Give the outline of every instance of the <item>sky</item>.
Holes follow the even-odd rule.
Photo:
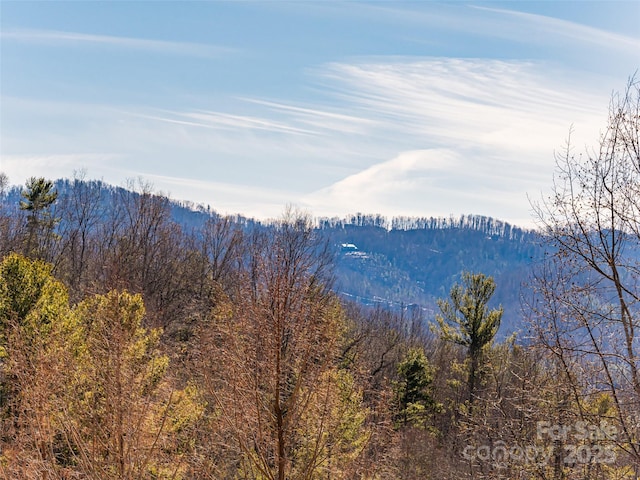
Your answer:
[[[640,1],[447,2],[269,1],[108,1],[0,1],[0,168],[14,185],[22,185],[28,177],[100,179],[120,187],[138,179],[174,199],[207,205],[219,212],[263,218],[278,218],[289,204],[319,216],[342,216],[357,212],[399,216],[488,215],[526,228],[535,225],[531,205],[551,188],[555,166],[554,155],[564,147],[570,131],[576,154],[594,147],[605,126],[611,93],[623,90],[628,80],[640,67]]]

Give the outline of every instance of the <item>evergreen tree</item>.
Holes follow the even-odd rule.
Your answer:
[[[28,256],[41,257],[45,254],[44,247],[45,242],[53,237],[53,230],[58,220],[53,215],[51,211],[51,206],[56,202],[58,195],[54,188],[53,182],[42,177],[38,178],[32,177],[26,181],[26,188],[21,194],[24,199],[20,201],[20,209],[28,212],[27,221],[27,235],[25,247],[25,252]]]
[[[426,416],[440,410],[441,406],[431,396],[430,388],[434,378],[434,372],[426,357],[422,348],[412,348],[407,353],[404,358],[398,365],[398,372],[400,379],[396,387],[396,394],[398,406],[398,418],[403,426],[412,425],[424,428]]]
[[[462,346],[467,348],[467,354],[469,361],[468,381],[469,401],[473,401],[476,392],[484,348],[491,343],[498,330],[503,313],[502,307],[490,311],[487,305],[495,290],[496,285],[493,278],[480,273],[476,274],[465,271],[462,275],[462,285],[456,284],[452,287],[448,301],[441,299],[437,302],[442,314],[436,315],[436,320],[442,339]]]
[[[69,309],[67,292],[64,286],[51,276],[51,266],[41,261],[32,261],[17,254],[13,254],[6,257],[0,265],[0,415],[0,451],[2,455],[0,462],[5,467],[4,478],[58,478],[58,462],[63,446],[62,435],[64,423],[58,414],[63,408],[62,403],[68,391],[68,378],[73,375],[74,355],[79,345],[75,334],[77,326]]]
[[[189,386],[183,390],[173,390],[164,382],[169,359],[159,351],[160,330],[143,328],[145,309],[141,296],[113,290],[104,295],[96,295],[81,302],[74,311],[82,327],[83,340],[86,347],[81,363],[80,375],[76,379],[75,388],[78,393],[70,408],[70,416],[77,423],[74,435],[79,453],[76,457],[79,469],[94,478],[109,479],[152,478],[176,478],[184,466],[175,461],[185,455],[188,447],[180,447],[180,432],[189,430],[202,412],[196,389]],[[174,455],[173,459],[164,459],[166,451]]]

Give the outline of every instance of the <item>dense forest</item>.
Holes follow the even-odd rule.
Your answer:
[[[5,175],[0,179],[0,473],[6,479],[503,479],[634,479],[640,476],[639,250],[640,246],[640,85],[632,81],[624,93],[613,97],[607,127],[596,150],[575,157],[569,145],[558,157],[553,194],[534,205],[540,232],[527,232],[487,217],[473,216],[445,219],[385,219],[376,215],[318,221],[292,208],[272,223],[219,215],[207,208],[183,208],[140,181],[119,189],[81,177],[59,183],[32,177],[19,189],[9,190]],[[525,287],[518,288],[524,337],[497,334],[507,311],[496,299],[500,281],[515,283],[512,266],[529,271]],[[366,295],[392,301],[370,303],[350,299],[349,288],[368,281]],[[398,256],[393,246],[403,242],[417,263]],[[419,307],[393,308],[394,295]]]
[[[502,305],[505,311],[499,334],[502,340],[513,333],[526,331],[520,308],[520,296],[532,265],[543,258],[544,250],[541,237],[534,231],[522,229],[489,217],[471,215],[443,218],[388,218],[378,215],[355,214],[344,218],[313,218],[316,235],[329,244],[333,257],[332,288],[341,297],[364,305],[381,306],[395,310],[420,308],[426,316],[433,316],[437,310],[437,300],[445,296],[464,270],[482,272],[493,277],[497,285],[491,306]],[[139,201],[139,195],[153,192],[152,186],[140,181],[129,183],[128,188],[110,186],[98,180],[81,187],[94,190],[96,219],[93,223],[104,222],[114,204]],[[180,230],[199,236],[211,219],[219,216],[212,208],[166,199],[169,218]],[[53,233],[61,237],[71,228],[73,219],[63,213],[69,198],[82,180],[82,174],[74,180],[56,180],[53,187],[60,199],[51,206],[51,215],[57,219]],[[234,216],[227,219],[233,227],[246,233],[253,229],[269,230],[273,222]],[[5,212],[20,216],[21,187],[11,187],[4,196]]]
[[[342,220],[320,220],[319,227],[321,235],[340,248],[336,259],[335,278],[335,290],[345,298],[367,305],[383,305],[390,309],[419,308],[425,316],[432,318],[438,311],[437,300],[447,296],[449,290],[460,278],[463,271],[483,272],[496,280],[496,290],[490,306],[502,305],[505,311],[498,336],[503,339],[515,332],[527,333],[520,306],[520,297],[527,288],[526,284],[532,265],[543,260],[545,248],[542,239],[536,232],[521,229],[488,217],[469,215],[446,218],[394,218],[389,221],[379,216],[356,215]]]

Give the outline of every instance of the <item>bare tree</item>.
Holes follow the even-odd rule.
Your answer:
[[[21,228],[20,223],[22,223],[21,215],[18,214],[17,207],[7,204],[7,195],[9,187],[9,178],[4,172],[0,172],[0,256],[3,256],[12,251],[17,251],[21,232]]]
[[[207,260],[207,276],[216,282],[228,281],[232,278],[234,270],[237,270],[240,254],[239,250],[242,244],[242,230],[236,225],[235,225],[232,218],[227,216],[222,217],[216,216],[207,220],[202,230],[202,236],[200,247],[202,254]]]
[[[0,197],[4,196],[9,185],[9,179],[6,173],[2,172],[0,172]]]
[[[575,156],[570,137],[563,151],[556,156],[557,170],[551,195],[534,206],[536,214],[550,248],[549,263],[540,270],[535,283],[539,296],[533,304],[539,315],[536,321],[538,337],[557,358],[563,367],[578,405],[606,391],[613,401],[614,420],[621,432],[619,446],[636,465],[640,465],[640,444],[636,413],[640,410],[640,359],[638,355],[640,328],[640,157],[639,137],[640,117],[640,82],[632,77],[623,93],[613,95],[610,105],[608,122],[597,147]]]
[[[233,295],[233,306],[218,309],[210,327],[202,329],[200,337],[203,352],[200,371],[208,379],[207,390],[221,414],[221,437],[233,440],[227,447],[228,455],[237,459],[228,466],[227,474],[250,479],[279,479],[344,478],[352,460],[357,457],[365,439],[363,428],[364,414],[360,407],[361,395],[349,372],[338,367],[340,341],[344,318],[337,300],[329,289],[327,246],[319,243],[308,217],[291,211],[270,231],[256,231],[251,237],[244,278]]]
[[[90,283],[90,276],[96,273],[90,271],[91,262],[95,260],[98,228],[106,213],[105,203],[102,196],[105,189],[101,181],[89,181],[85,179],[85,172],[75,172],[73,180],[69,182],[59,200],[58,211],[61,218],[61,254],[57,260],[55,273],[65,279],[75,300],[79,299]]]

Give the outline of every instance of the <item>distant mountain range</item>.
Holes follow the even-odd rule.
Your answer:
[[[380,216],[355,215],[343,220],[320,221],[320,229],[339,249],[336,273],[336,292],[363,303],[387,305],[392,308],[420,308],[427,318],[432,318],[438,311],[436,299],[447,297],[450,289],[464,271],[479,272],[493,276],[497,285],[491,306],[502,305],[505,309],[500,335],[506,336],[522,327],[520,296],[533,262],[541,258],[543,254],[539,236],[535,232],[518,228],[489,217],[470,215],[446,218],[395,218],[389,222]]]
[[[427,319],[433,318],[438,311],[436,299],[447,297],[450,289],[464,271],[479,272],[493,276],[497,286],[491,306],[503,305],[505,311],[499,335],[503,337],[523,328],[520,297],[533,263],[544,256],[539,235],[534,231],[519,228],[491,217],[472,215],[444,218],[425,218],[399,217],[388,219],[380,215],[353,214],[345,218],[317,218],[318,233],[325,238],[334,249],[336,257],[334,290],[342,297],[365,305],[380,306],[393,309],[418,311]],[[198,230],[208,218],[219,215],[211,208],[186,202],[170,201],[172,219],[187,231]],[[105,210],[117,196],[138,195],[132,191],[102,184],[101,202],[105,203]],[[269,224],[237,215],[232,220],[245,230],[256,227],[269,228]],[[17,206],[20,199],[20,187],[9,190],[3,204]],[[62,195],[69,187],[69,180],[58,180],[55,187]]]

